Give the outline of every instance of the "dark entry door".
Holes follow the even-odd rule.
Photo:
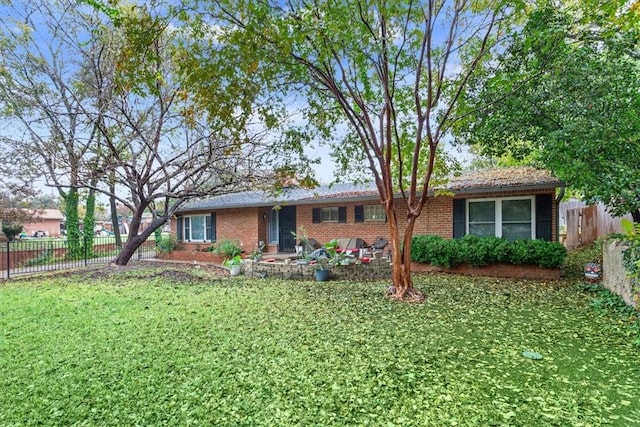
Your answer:
[[[279,212],[279,240],[278,251],[284,253],[295,252],[295,239],[291,232],[296,232],[296,206],[283,206]]]

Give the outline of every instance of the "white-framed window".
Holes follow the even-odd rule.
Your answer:
[[[322,208],[321,209],[321,222],[338,222],[339,220],[339,208],[337,207],[324,207]]]
[[[185,216],[183,220],[183,232],[184,240],[189,241],[212,241],[212,230],[211,215],[197,215]]]
[[[386,215],[384,209],[382,205],[363,205],[363,217],[364,221],[385,221]]]
[[[487,236],[501,237],[508,240],[529,239],[535,239],[535,197],[498,198],[494,199],[473,199],[467,200],[466,218],[467,234],[477,235],[482,237]]]

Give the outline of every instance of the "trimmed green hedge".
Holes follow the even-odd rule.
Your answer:
[[[495,263],[503,263],[519,265],[532,264],[547,268],[557,268],[562,266],[567,254],[566,248],[561,243],[538,240],[522,240],[510,241],[494,237],[480,237],[469,235],[459,239],[446,239],[433,235],[415,235],[412,240],[412,249],[411,258],[413,262],[426,263],[449,268],[462,264],[468,264],[474,266],[482,266]]]

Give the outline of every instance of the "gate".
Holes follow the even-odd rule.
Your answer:
[[[278,252],[287,253],[291,253],[295,252],[295,244],[296,246],[295,238],[292,233],[296,232],[296,206],[283,206],[279,212],[279,237]]]

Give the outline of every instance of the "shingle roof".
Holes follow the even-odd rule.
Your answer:
[[[183,212],[210,209],[252,207],[271,206],[279,204],[310,204],[325,200],[332,200],[339,199],[346,202],[365,200],[378,200],[378,193],[374,184],[337,183],[332,185],[325,185],[310,189],[295,187],[286,188],[281,194],[276,196],[265,191],[250,191],[216,196],[187,203],[179,211]],[[512,167],[471,172],[450,179],[443,189],[460,194],[495,191],[519,190],[517,189],[529,190],[562,186],[562,182],[551,175],[548,171],[527,167]]]
[[[499,190],[516,187],[519,188],[532,188],[555,187],[564,185],[563,182],[553,176],[549,171],[532,167],[509,167],[507,168],[501,168],[482,170],[467,173],[450,179],[446,187],[451,191],[468,192],[474,190]]]
[[[203,209],[272,206],[278,204],[289,204],[293,203],[302,204],[308,204],[327,199],[356,200],[375,199],[379,196],[374,185],[343,183],[338,183],[330,186],[319,186],[313,189],[294,187],[285,188],[281,194],[275,195],[265,191],[249,191],[216,196],[187,203],[180,211],[194,211]]]
[[[35,219],[40,220],[63,220],[64,216],[60,210],[56,209],[39,209],[31,211],[31,215],[35,217]]]

